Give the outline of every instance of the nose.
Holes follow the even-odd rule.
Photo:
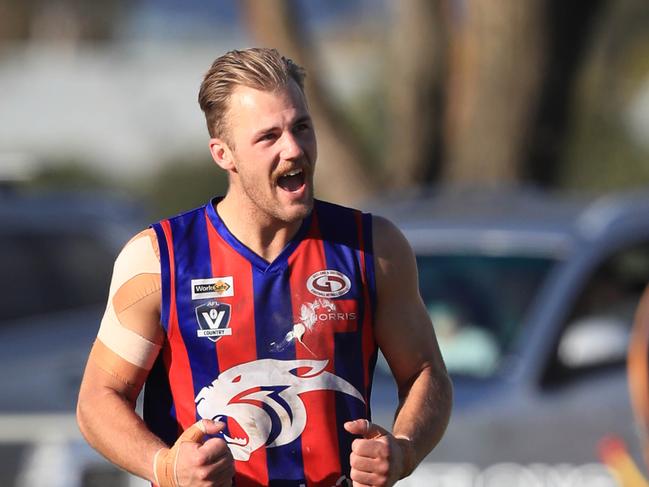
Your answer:
[[[303,149],[295,135],[289,132],[284,135],[283,140],[283,144],[281,153],[280,157],[285,160],[290,160],[300,158],[304,153]]]

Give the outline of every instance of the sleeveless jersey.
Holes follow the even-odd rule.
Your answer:
[[[373,333],[375,286],[371,226],[371,215],[318,200],[293,239],[273,262],[269,263],[238,241],[229,231],[214,209],[216,200],[207,205],[153,225],[159,242],[162,285],[161,323],[166,333],[165,344],[146,382],[144,401],[144,419],[151,430],[169,444],[173,444],[180,432],[201,418],[225,421],[224,437],[235,459],[236,487],[265,485],[335,487],[349,477],[352,436],[343,429],[344,421],[370,417],[370,398],[377,348]]]

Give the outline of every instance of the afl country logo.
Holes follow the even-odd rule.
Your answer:
[[[316,296],[327,298],[333,298],[341,296],[347,293],[351,288],[351,283],[349,278],[344,274],[335,270],[326,269],[317,272],[311,275],[307,281],[307,287],[310,292]]]
[[[215,343],[220,337],[232,335],[232,329],[228,326],[230,321],[231,311],[230,305],[225,303],[220,303],[216,301],[212,301],[195,307],[196,316],[199,326],[197,333],[197,337],[206,337]]]

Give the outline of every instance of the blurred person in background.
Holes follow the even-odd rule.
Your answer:
[[[303,91],[304,70],[273,49],[252,49],[229,52],[216,60],[202,82],[198,101],[206,117],[211,157],[229,176],[228,192],[199,208],[157,223],[133,237],[116,259],[107,308],[88,360],[79,395],[77,414],[80,429],[90,444],[118,466],[162,486],[225,485],[274,485],[281,486],[390,485],[409,474],[440,440],[449,420],[452,390],[429,317],[419,294],[414,254],[398,229],[385,219],[314,199],[316,136]],[[396,379],[400,401],[391,432],[371,422],[369,406],[373,371],[379,347],[385,356]],[[135,411],[136,400],[144,385],[143,420]]]
[[[644,292],[638,305],[629,342],[627,367],[629,387],[631,402],[639,433],[645,464],[649,469],[649,286]]]
[[[631,333],[627,355],[627,372],[630,397],[645,465],[644,469],[640,468],[622,439],[614,435],[603,438],[598,446],[600,457],[611,473],[620,487],[649,487],[645,472],[649,466],[649,287],[647,287],[638,303]]]

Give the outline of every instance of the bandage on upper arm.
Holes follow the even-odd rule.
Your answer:
[[[159,256],[155,233],[149,229],[138,234],[125,246],[115,262],[106,310],[90,358],[100,368],[127,385],[138,386],[142,384],[153,364],[160,350],[163,339],[163,333],[160,324],[161,285]]]

